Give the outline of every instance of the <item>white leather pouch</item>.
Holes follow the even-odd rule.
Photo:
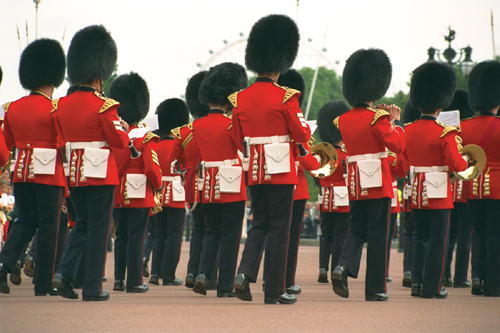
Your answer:
[[[54,175],[56,167],[57,151],[56,149],[40,148],[33,148],[33,173],[36,174]]]
[[[173,201],[177,202],[181,201],[185,201],[185,190],[183,185],[182,184],[181,180],[175,180],[173,181],[172,182],[172,188],[173,192],[172,193]]]
[[[244,171],[248,171],[249,170],[250,158],[248,157],[243,157],[242,160],[242,167]]]
[[[290,147],[289,143],[272,143],[270,144],[265,144],[264,147],[265,155],[266,159],[265,160],[268,174],[275,174],[286,173],[290,172],[290,156],[289,158],[290,151]]]
[[[397,207],[398,203],[398,191],[396,187],[395,189],[393,189],[394,196],[391,200],[391,207]]]
[[[432,199],[433,198],[446,198],[448,193],[448,179],[449,177],[447,172],[430,172],[425,174],[425,181],[427,192],[427,197]]]
[[[335,186],[333,187],[334,195],[334,200],[335,206],[341,207],[345,206],[349,206],[349,199],[348,192],[349,194],[348,187],[346,186]]]
[[[241,185],[242,167],[236,166],[220,166],[219,169],[219,177],[220,193],[239,193],[241,190]]]
[[[127,194],[127,198],[131,199],[134,198],[140,199],[146,197],[146,187],[147,179],[146,175],[142,174],[127,174],[126,176]]]
[[[365,159],[367,160],[358,161],[357,163],[359,171],[360,180],[360,184],[362,188],[372,188],[381,187],[382,185],[381,159]]]
[[[107,167],[110,150],[106,149],[92,148],[85,148],[84,151],[83,162],[84,160],[84,176],[88,178],[106,178],[107,174]]]

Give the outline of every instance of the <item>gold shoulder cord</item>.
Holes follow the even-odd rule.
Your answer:
[[[100,113],[102,113],[106,111],[112,107],[116,105],[119,106],[120,104],[120,103],[110,98],[106,98],[108,99],[105,99],[105,102],[101,108],[99,112]]]
[[[59,99],[52,100],[52,109],[50,113],[51,113],[55,112],[58,108],[58,104],[60,99],[58,98]]]
[[[151,132],[147,132],[146,136],[143,141],[143,143],[146,143],[152,139],[156,138],[160,139],[161,138],[157,135]]]

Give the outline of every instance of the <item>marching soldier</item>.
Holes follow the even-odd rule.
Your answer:
[[[318,278],[318,282],[323,283],[328,283],[327,274],[329,267],[332,271],[338,263],[349,227],[349,201],[348,188],[346,185],[346,178],[347,155],[344,148],[341,133],[333,124],[333,120],[350,110],[350,108],[344,101],[339,102],[330,102],[325,104],[318,113],[318,124],[319,134],[322,141],[333,145],[337,152],[338,158],[338,165],[335,171],[329,176],[319,179],[320,186],[320,196],[319,200],[321,215],[321,229],[319,259],[320,272]]]
[[[465,120],[461,122],[463,144],[476,144],[485,151],[487,160],[486,166],[481,174],[470,182],[469,197],[467,201],[470,213],[470,221],[473,229],[471,243],[472,287],[471,291],[473,295],[500,296],[500,225],[499,221],[500,211],[500,152],[498,148],[500,143],[500,120],[498,114],[500,103],[500,63],[496,61],[486,61],[476,65],[471,72],[469,78],[469,103],[473,110],[479,112],[478,116]]]
[[[171,159],[170,152],[174,145],[175,134],[170,131],[188,123],[189,116],[185,101],[175,98],[166,100],[159,104],[156,111],[158,118],[159,128],[158,132],[161,136],[161,140],[157,145],[157,151],[162,172],[162,188],[161,197],[162,211],[155,214],[154,219],[155,240],[153,247],[153,257],[150,283],[157,284],[160,275],[163,280],[163,285],[182,285],[182,279],[174,277],[180,257],[185,216],[185,191],[180,174],[173,172],[175,161]]]
[[[127,134],[123,129],[117,114],[119,103],[102,95],[103,83],[114,71],[117,57],[117,46],[108,31],[102,26],[89,26],[77,32],[73,38],[68,53],[68,78],[72,84],[79,84],[77,91],[55,102],[56,128],[63,142],[67,142],[67,151],[69,155],[70,173],[69,180],[71,201],[76,214],[75,227],[70,234],[59,268],[52,282],[64,298],[78,299],[78,294],[73,289],[72,283],[75,279],[79,262],[85,248],[85,270],[82,294],[84,301],[104,301],[109,299],[109,293],[102,288],[109,228],[112,215],[115,186],[119,184],[117,168],[114,154],[110,152],[110,146],[118,149],[126,147],[130,141]]]
[[[249,283],[256,281],[262,255],[262,251],[267,237],[269,261],[267,265],[265,291],[265,303],[274,304],[278,302],[290,304],[296,302],[296,296],[285,293],[285,281],[286,263],[294,190],[297,178],[292,150],[294,144],[290,141],[307,142],[311,134],[298,103],[299,91],[282,87],[276,84],[277,79],[291,67],[297,54],[299,37],[298,29],[294,21],[283,15],[270,15],[260,19],[252,28],[247,43],[245,61],[248,69],[258,74],[255,83],[248,88],[229,97],[234,107],[232,122],[233,139],[250,163],[247,177],[252,202],[254,219],[246,241],[234,287],[238,298],[248,301],[252,300]]]
[[[203,80],[199,92],[199,98],[201,103],[207,104],[210,108],[209,114],[205,117],[194,121],[192,125],[194,142],[199,147],[202,159],[201,179],[203,183],[202,198],[202,210],[206,223],[206,230],[200,259],[199,272],[192,291],[205,295],[207,288],[207,280],[210,276],[220,248],[219,278],[217,292],[217,297],[234,297],[233,286],[241,235],[241,231],[245,209],[246,193],[245,180],[238,152],[238,148],[231,138],[231,117],[226,114],[232,107],[228,99],[229,95],[247,87],[248,81],[245,70],[241,65],[233,63],[223,63],[211,68]]]
[[[113,216],[116,224],[115,257],[115,280],[113,290],[131,293],[143,293],[148,291],[149,287],[143,283],[142,274],[143,243],[148,222],[150,209],[155,207],[154,191],[161,188],[161,172],[158,155],[156,151],[156,144],[159,140],[158,136],[150,132],[145,133],[139,124],[146,116],[149,110],[149,93],[147,85],[143,78],[136,73],[124,74],[115,79],[110,88],[110,97],[120,103],[118,110],[118,116],[128,124],[129,137],[140,156],[131,156],[130,149],[111,149],[116,158],[120,183],[115,188],[115,199]],[[124,286],[125,272],[128,275]]]
[[[334,270],[332,276],[333,291],[341,297],[350,297],[347,282],[347,276],[357,278],[363,244],[367,242],[367,264],[365,288],[365,300],[370,301],[384,301],[388,299],[386,284],[387,243],[391,198],[394,196],[386,148],[397,154],[402,152],[405,147],[404,132],[400,120],[400,109],[393,105],[389,107],[389,111],[373,108],[374,102],[384,96],[390,84],[392,73],[391,63],[384,51],[377,49],[361,49],[352,54],[347,61],[343,73],[343,94],[349,104],[354,107],[350,111],[335,119],[334,123],[340,130],[348,156],[348,179],[350,199],[350,214],[349,231],[338,265]]]
[[[445,64],[434,62],[427,62],[414,70],[410,90],[410,102],[412,106],[419,109],[422,114],[420,120],[406,126],[406,139],[407,145],[405,153],[413,174],[411,199],[415,230],[413,235],[412,278],[411,295],[415,297],[432,298],[447,298],[447,290],[442,288],[442,279],[444,272],[444,267],[450,210],[453,206],[449,177],[450,171],[462,171],[466,169],[468,164],[459,153],[456,139],[457,129],[438,122],[436,118],[440,111],[451,103],[457,83],[455,72],[451,67]]]
[[[4,127],[5,141],[8,147],[18,150],[17,159],[12,177],[15,190],[18,218],[0,254],[0,292],[9,294],[10,290],[6,280],[7,272],[12,272],[22,250],[35,234],[38,228],[40,245],[43,249],[37,257],[35,276],[35,296],[55,295],[51,282],[54,270],[60,210],[65,186],[65,182],[59,138],[56,132],[54,119],[55,103],[52,99],[54,88],[60,86],[64,79],[66,63],[63,49],[57,41],[49,39],[38,39],[27,46],[22,53],[19,70],[19,76],[22,87],[31,91],[30,95],[13,102],[4,105],[5,117]],[[0,146],[2,160],[6,157]]]

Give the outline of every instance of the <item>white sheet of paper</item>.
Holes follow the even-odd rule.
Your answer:
[[[132,130],[128,133],[130,139],[141,138],[152,128],[149,127],[146,127],[142,128],[136,128]]]
[[[311,130],[311,136],[314,133],[318,126],[317,125],[316,120],[309,120],[311,121],[306,121],[306,122],[309,126]]]
[[[458,110],[454,110],[452,111],[440,112],[437,118],[437,120],[448,126],[457,127],[461,126],[460,125],[460,114]]]

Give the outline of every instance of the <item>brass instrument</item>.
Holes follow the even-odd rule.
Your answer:
[[[161,203],[162,195],[162,189],[156,190],[155,189],[153,190],[154,194],[154,201],[155,205],[152,210],[154,214],[160,213],[162,210],[162,201]]]
[[[454,175],[459,179],[466,181],[472,180],[482,173],[485,167],[487,160],[486,155],[483,149],[476,145],[471,144],[464,146],[459,149],[460,154],[467,156],[468,160],[473,162],[469,162],[469,166],[466,170],[459,172],[453,172]]]
[[[310,170],[309,172],[313,177],[320,178],[324,178],[330,176],[336,169],[338,165],[339,159],[336,149],[330,144],[325,142],[321,142],[312,146],[311,149],[312,154],[320,161],[320,168],[316,170]],[[311,146],[311,140],[307,143]],[[312,143],[314,143],[314,139],[312,138]]]

